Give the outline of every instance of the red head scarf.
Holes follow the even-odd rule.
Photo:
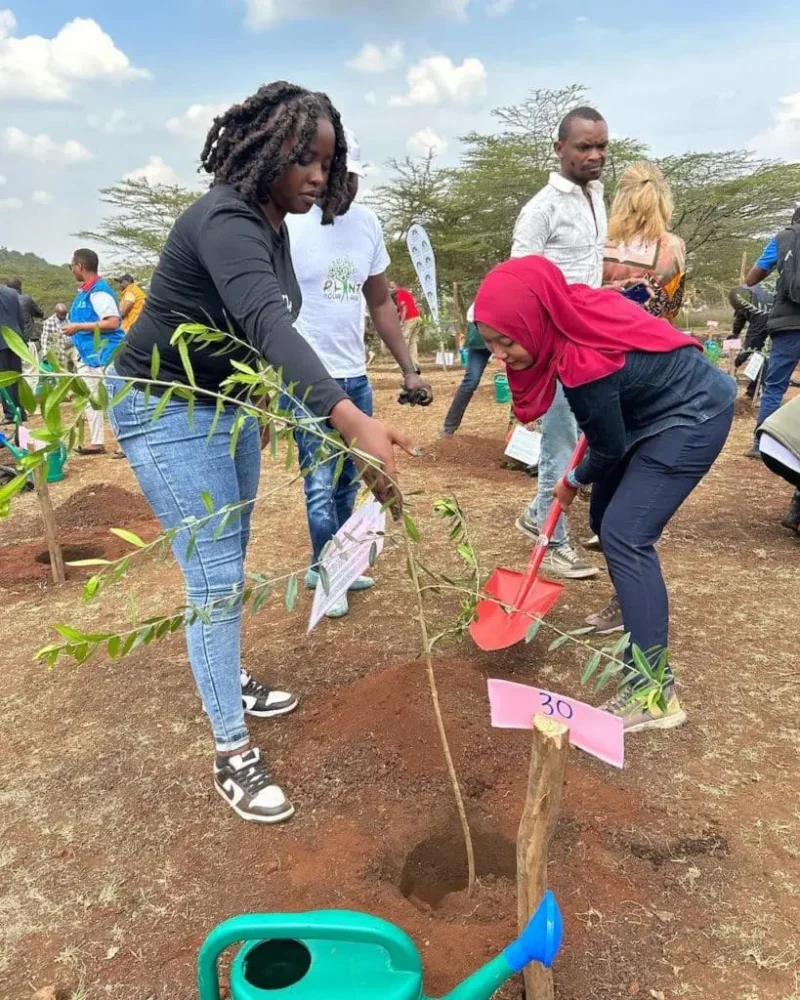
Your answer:
[[[524,347],[534,358],[533,366],[521,371],[507,370],[516,415],[523,423],[535,420],[548,410],[554,398],[557,380],[569,387],[576,387],[602,378],[624,367],[626,352],[633,350],[662,353],[685,347],[702,348],[694,339],[674,329],[666,320],[654,317],[615,290],[591,288],[585,285],[569,285],[558,267],[541,256],[529,256],[510,260],[495,267],[482,282],[474,303],[475,321],[487,325]]]

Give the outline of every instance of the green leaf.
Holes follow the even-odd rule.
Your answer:
[[[111,565],[111,561],[97,558],[92,558],[88,559],[71,561],[66,562],[66,565],[73,567],[104,566],[107,565]]]
[[[273,419],[269,421],[268,428],[270,451],[271,458],[274,460],[278,457],[278,432]]]
[[[101,586],[101,577],[97,575],[93,576],[84,584],[82,597],[84,601],[88,601],[94,598]]]
[[[169,387],[166,391],[160,398],[151,417],[151,421],[155,422],[162,414],[171,400],[174,391],[172,387]]]
[[[323,589],[325,596],[328,596],[330,592],[330,581],[328,573],[324,566],[320,563],[317,568],[320,583]]]
[[[188,379],[191,386],[196,388],[196,383],[188,346],[185,340],[181,338],[177,342],[178,351],[185,371]]]
[[[116,635],[110,638],[108,642],[107,649],[109,655],[112,659],[116,659],[119,656],[121,644],[121,640],[120,636]]]
[[[108,408],[109,400],[107,389],[103,380],[102,379],[97,382],[96,389],[97,400],[100,406],[104,410]]]
[[[403,518],[405,529],[412,541],[419,542],[421,536],[415,523],[408,513],[403,513]]]
[[[86,636],[79,631],[69,626],[56,624],[53,626],[54,630],[67,639],[81,642],[85,640]]]
[[[17,389],[21,406],[27,411],[29,415],[34,413],[37,407],[36,395],[24,378],[17,383]]]
[[[579,637],[591,633],[595,631],[594,626],[589,626],[580,628],[570,630],[568,634],[572,637]]]
[[[214,506],[213,499],[209,491],[203,490],[201,493],[201,498],[206,511],[210,514],[214,514]]]
[[[525,642],[530,643],[537,635],[543,623],[541,619],[533,621],[528,629],[525,636]]]
[[[591,680],[600,662],[602,654],[598,649],[593,655],[587,663],[584,669],[581,679],[581,684],[585,685]]]
[[[369,566],[372,567],[374,566],[378,556],[378,550],[377,541],[372,541],[369,552]]]
[[[221,415],[224,411],[225,405],[221,399],[217,399],[216,404],[215,411],[206,439],[207,444],[213,437],[216,432],[219,420]]]
[[[115,528],[109,528],[110,532],[123,540],[128,542],[138,548],[142,548],[146,547],[146,543],[137,535],[132,532],[125,529]]]
[[[616,657],[624,653],[628,648],[630,644],[630,632],[626,632],[614,645],[611,651],[611,656]]]
[[[157,344],[154,344],[151,353],[150,376],[152,380],[157,380],[159,375],[161,359],[160,358],[160,352]]]
[[[109,408],[113,409],[115,407],[134,389],[134,384],[131,380],[123,384],[114,394],[109,401]]]
[[[229,450],[231,458],[235,458],[238,441],[245,420],[244,415],[240,414],[235,418],[231,433],[230,449]]]
[[[38,367],[37,360],[25,341],[17,332],[8,327],[2,327],[1,331],[7,347],[16,355],[33,367],[34,369]]]
[[[292,612],[296,604],[298,591],[298,584],[296,574],[292,574],[289,578],[286,589],[285,602],[286,610]]]
[[[548,647],[548,651],[553,651],[559,648],[569,641],[570,641],[570,636],[565,634],[557,637]]]

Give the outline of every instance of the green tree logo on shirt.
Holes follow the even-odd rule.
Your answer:
[[[359,300],[362,292],[363,283],[357,280],[357,269],[355,263],[348,257],[337,257],[330,262],[328,273],[323,286],[323,294],[332,301],[342,303]]]

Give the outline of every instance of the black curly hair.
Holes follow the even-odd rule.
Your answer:
[[[327,184],[321,203],[324,224],[330,224],[349,197],[347,187],[347,142],[339,114],[326,94],[309,90],[284,81],[277,81],[263,86],[241,104],[234,105],[215,119],[208,133],[200,159],[202,167],[218,181],[230,184],[249,202],[262,203],[269,201],[269,187],[287,168],[296,163],[306,154],[315,136],[320,118],[329,120],[335,132],[335,147]],[[288,153],[281,152],[284,142],[292,136],[298,140]]]

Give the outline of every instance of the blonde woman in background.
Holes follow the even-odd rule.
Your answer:
[[[647,161],[641,161],[624,170],[613,204],[609,221],[608,238],[604,255],[603,284],[618,287],[625,294],[629,293],[651,314],[673,321],[682,305],[685,282],[686,253],[684,241],[668,229],[674,212],[670,186],[657,166]]]
[[[682,306],[685,283],[686,254],[684,240],[668,231],[673,213],[673,203],[669,185],[658,167],[649,161],[641,161],[624,170],[611,210],[603,268],[603,286],[618,288],[622,294],[634,299],[650,314],[673,321]],[[592,626],[598,635],[624,630],[618,595],[614,594],[605,609],[586,617],[586,624]],[[584,543],[587,548],[600,549],[599,539],[595,536]]]

